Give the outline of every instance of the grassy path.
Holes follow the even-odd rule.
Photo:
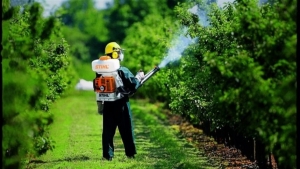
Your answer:
[[[124,153],[124,148],[119,133],[117,132],[114,140],[115,146],[115,158],[111,161],[101,161],[102,155],[101,137],[102,131],[102,116],[97,113],[97,109],[93,92],[83,92],[75,91],[72,95],[61,99],[54,105],[52,109],[55,115],[54,123],[50,126],[50,133],[51,137],[55,142],[55,149],[40,157],[29,164],[27,168],[48,169],[125,169],[129,168],[138,169],[209,169],[216,168],[209,165],[206,158],[201,156],[201,152],[190,145],[184,140],[177,137],[175,131],[169,126],[164,124],[158,120],[158,116],[165,117],[161,113],[161,108],[157,105],[149,104],[143,101],[131,100],[131,109],[133,109],[135,138],[137,149],[137,154],[135,159],[127,159]]]

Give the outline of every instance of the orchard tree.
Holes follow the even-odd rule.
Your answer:
[[[103,53],[103,50],[108,40],[109,31],[105,24],[104,19],[104,15],[105,11],[97,9],[93,0],[82,1],[80,0],[70,0],[62,3],[61,7],[58,11],[61,21],[68,27],[64,29],[65,36],[71,47],[71,52],[74,57],[82,61],[91,63],[91,61],[99,56],[99,54]],[[69,36],[71,34],[74,36]]]
[[[37,3],[23,6],[23,11],[19,6],[13,7],[8,6],[9,1],[2,2],[5,9],[2,14],[3,36],[2,40],[3,48],[2,52],[3,90],[3,109],[2,132],[3,136],[2,143],[2,168],[23,168],[26,160],[45,153],[54,148],[54,144],[48,133],[48,127],[53,121],[53,116],[50,109],[52,103],[56,101],[68,88],[70,85],[74,85],[74,75],[68,54],[68,45],[62,36],[60,30],[61,24],[55,17],[43,18],[42,16],[43,8]]]
[[[281,167],[295,168],[296,164],[296,94],[296,46],[297,42],[296,21],[296,1],[276,1],[259,5],[258,1],[252,0],[241,0],[228,4],[221,8],[213,4],[206,9],[209,25],[201,25],[187,9],[196,4],[182,5],[176,8],[181,24],[188,27],[188,34],[193,37],[198,38],[198,42],[189,48],[189,52],[186,53],[187,57],[183,57],[180,70],[170,72],[170,82],[172,99],[171,106],[172,110],[186,115],[194,119],[197,123],[205,121],[210,123],[211,130],[229,127],[251,138],[256,137],[266,145],[266,150],[274,153]]]

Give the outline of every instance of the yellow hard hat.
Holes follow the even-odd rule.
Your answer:
[[[111,54],[111,57],[114,59],[118,59],[122,61],[124,56],[121,48],[119,44],[115,42],[111,42],[107,44],[105,48],[105,54]]]

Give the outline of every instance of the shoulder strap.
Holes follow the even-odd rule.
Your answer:
[[[136,91],[134,86],[133,86],[128,78],[126,78],[124,72],[122,70],[118,69],[118,73],[121,78],[123,82],[124,88],[123,88],[126,92],[126,94],[130,95]]]

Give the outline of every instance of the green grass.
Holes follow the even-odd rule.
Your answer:
[[[79,61],[75,58],[73,61],[73,62],[76,72],[80,78],[88,81],[92,81],[95,77],[95,72],[92,71],[92,64],[91,66],[92,61],[89,63],[87,63]],[[97,58],[96,56],[95,61]]]
[[[161,121],[160,119],[164,117],[163,115],[157,116],[161,111],[160,106],[148,103],[142,100],[131,100],[131,107],[134,117],[133,117],[137,154],[135,159],[129,159],[125,156],[123,144],[119,133],[117,131],[114,139],[115,147],[115,156],[112,161],[106,161],[102,160],[102,147],[101,143],[102,125],[102,116],[97,113],[97,108],[95,100],[95,96],[93,92],[81,91],[76,91],[71,95],[63,98],[53,105],[52,110],[55,116],[54,122],[50,127],[50,133],[52,138],[55,142],[55,149],[36,159],[28,165],[28,168],[47,169],[127,169],[131,168],[138,169],[211,169],[217,167],[211,167],[208,163],[206,157],[201,156],[199,151],[182,139],[178,138],[176,131]]]

